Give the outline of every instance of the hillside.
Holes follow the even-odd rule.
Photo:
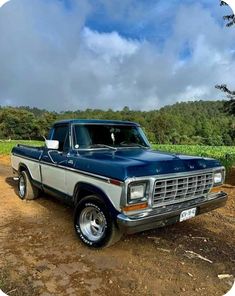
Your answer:
[[[224,101],[196,101],[194,102],[184,102],[164,107],[158,110],[148,111],[135,111],[125,107],[120,111],[92,109],[60,112],[61,113],[51,112],[35,108],[25,107],[11,108],[13,107],[0,107],[0,139],[10,138],[13,139],[40,139],[42,135],[46,135],[51,124],[56,120],[70,118],[116,119],[121,120],[127,120],[139,122],[147,134],[151,142],[162,144],[193,144],[216,145],[235,145],[235,118],[224,111]]]

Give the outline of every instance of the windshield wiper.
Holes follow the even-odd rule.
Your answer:
[[[103,144],[93,144],[88,147],[90,148],[108,148],[108,149],[116,151],[118,149],[116,148],[115,147]]]
[[[137,143],[122,143],[124,144],[120,143],[121,146],[128,147],[138,147],[146,149],[150,147],[146,146],[145,146],[141,144]]]

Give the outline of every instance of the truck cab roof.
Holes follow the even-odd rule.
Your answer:
[[[54,125],[61,124],[99,124],[116,125],[124,125],[137,126],[141,126],[137,123],[129,121],[115,120],[108,120],[90,119],[67,119],[65,120],[61,120],[54,123]]]

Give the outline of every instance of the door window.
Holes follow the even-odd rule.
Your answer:
[[[68,151],[69,147],[69,129],[68,125],[59,125],[54,127],[54,131],[53,133],[52,140],[58,140],[59,142],[59,151]]]

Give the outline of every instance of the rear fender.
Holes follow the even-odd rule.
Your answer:
[[[25,164],[21,162],[20,164],[19,162],[18,170],[18,174],[19,176],[22,171],[26,171],[29,177],[31,183],[35,186],[40,189],[42,189],[42,187],[41,183],[37,181],[32,178],[32,175],[29,168]]]

